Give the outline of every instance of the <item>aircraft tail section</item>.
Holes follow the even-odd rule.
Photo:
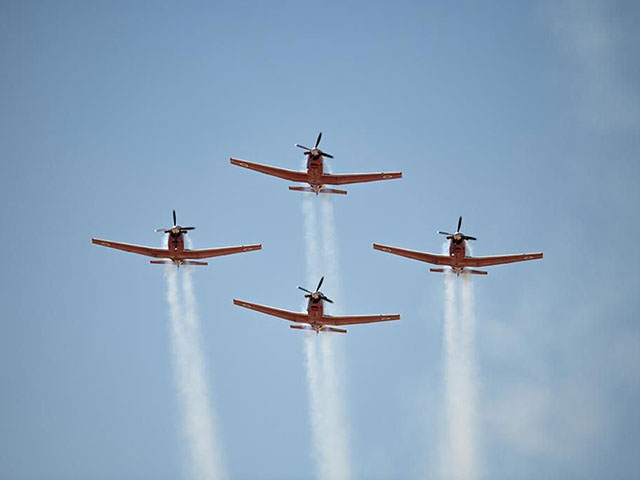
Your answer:
[[[324,326],[320,328],[320,329],[317,333],[322,332],[345,333],[347,333],[347,331],[348,330],[335,328],[333,327]],[[308,325],[290,325],[290,328],[294,329],[315,331],[315,329]]]
[[[317,192],[309,187],[289,186],[289,190],[296,191],[325,194],[341,194],[346,195],[348,191],[344,190],[326,188],[321,189]]]
[[[208,262],[198,261],[188,260],[184,260],[178,265],[189,265],[189,266],[193,265],[204,266],[208,265]],[[150,260],[151,265],[152,264],[169,265],[174,264],[174,262],[170,260]]]
[[[463,269],[462,274],[484,275],[487,275],[488,273],[487,271],[472,269]],[[442,268],[430,268],[429,270],[434,273],[444,273],[446,269]]]
[[[480,275],[487,275],[488,273],[487,271],[471,269],[467,269],[466,268],[465,273],[469,274]]]
[[[345,329],[340,329],[332,327],[322,327],[324,328],[320,331],[326,332],[343,333],[347,333],[347,330]]]

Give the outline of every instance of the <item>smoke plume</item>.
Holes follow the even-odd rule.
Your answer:
[[[456,276],[449,270],[445,275],[445,317],[443,345],[444,349],[444,420],[441,459],[441,476],[446,478],[463,479],[473,479],[478,477],[476,412],[477,412],[475,355],[474,351],[475,337],[475,316],[474,312],[472,282],[468,275],[462,276],[461,308],[458,308],[456,300]]]
[[[340,379],[340,367],[345,363],[336,361],[337,354],[333,334],[327,333],[314,334],[309,332],[305,337],[305,354],[308,382],[314,458],[317,466],[317,474],[320,479],[350,479],[350,472],[348,446],[348,436],[343,407],[344,402],[343,391]],[[335,225],[331,200],[321,198],[320,225],[314,195],[303,195],[302,204],[308,285],[313,288],[324,273],[331,287],[331,297],[335,300],[340,298],[340,289],[339,264]]]
[[[185,439],[189,465],[188,470],[189,477],[200,479],[215,479],[226,478],[221,457],[220,448],[215,435],[213,415],[210,406],[209,391],[205,366],[200,343],[199,323],[191,273],[187,266],[182,277],[182,291],[184,298],[184,306],[180,301],[178,282],[179,273],[174,265],[166,268],[167,292],[167,299],[169,306],[170,328],[170,341],[175,385],[180,411],[181,432]]]

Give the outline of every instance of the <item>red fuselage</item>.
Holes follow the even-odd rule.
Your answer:
[[[307,161],[307,170],[309,177],[308,182],[313,190],[317,193],[321,190],[323,186],[322,182],[323,168],[323,155],[314,155],[313,153],[309,153]]]
[[[307,310],[309,318],[309,323],[312,328],[317,331],[321,329],[323,325],[322,320],[324,314],[323,309],[323,299],[315,300],[311,297],[308,302]]]
[[[184,251],[184,237],[183,233],[174,234],[170,233],[168,237],[168,249],[170,254],[174,254],[178,255]]]
[[[449,248],[449,256],[453,258],[453,263],[451,266],[452,270],[458,275],[459,275],[463,272],[464,268],[463,260],[466,256],[466,242],[464,239],[456,240],[451,238]]]

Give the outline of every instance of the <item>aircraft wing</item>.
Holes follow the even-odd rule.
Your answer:
[[[170,258],[169,251],[166,249],[155,248],[131,244],[123,243],[92,238],[92,243],[98,245],[147,256],[158,258]]]
[[[247,245],[228,247],[223,247],[207,249],[193,250],[184,250],[179,256],[186,259],[201,259],[247,252],[263,249],[261,244],[254,244],[252,245]]]
[[[323,174],[320,181],[324,184],[333,185],[339,185],[359,183],[369,182],[383,180],[402,178],[402,172],[392,172],[386,173],[367,173],[345,174]]]
[[[308,313],[290,311],[262,305],[250,303],[242,300],[234,299],[233,302],[235,305],[254,310],[263,313],[281,318],[293,322],[304,323],[308,322]]]
[[[451,257],[447,255],[441,255],[418,251],[377,244],[374,243],[372,248],[385,252],[433,264],[438,265],[452,265]]]
[[[368,315],[346,316],[334,316],[324,315],[322,318],[322,323],[326,325],[333,325],[337,326],[359,324],[372,323],[386,321],[399,320],[401,315],[395,314],[392,315]]]
[[[503,264],[519,262],[543,258],[543,252],[538,252],[536,253],[516,254],[492,256],[466,257],[464,260],[464,266],[480,267]]]
[[[296,182],[308,182],[308,176],[307,172],[290,170],[241,160],[233,158],[230,158],[231,164],[256,171],[288,180]]]

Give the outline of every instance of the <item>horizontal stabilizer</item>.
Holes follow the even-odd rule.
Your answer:
[[[346,195],[348,191],[328,188],[324,188],[317,192],[309,187],[293,186],[289,186],[289,190],[293,191],[297,191],[314,193],[319,194],[317,193],[326,194],[342,194]]]
[[[434,273],[444,273],[444,269],[442,268],[430,268],[430,271]]]
[[[304,330],[312,330],[314,329],[307,325],[290,325],[290,328]]]
[[[178,265],[197,265],[204,266],[208,265],[208,262],[196,261],[188,260],[184,260]],[[150,260],[150,263],[153,264],[169,265],[174,264],[174,262],[170,260]]]
[[[324,188],[319,192],[322,194],[326,193],[327,194],[341,194],[346,195],[348,191],[344,190],[334,189],[328,188]]]
[[[332,327],[323,327],[321,331],[324,332],[344,333],[348,333],[346,329],[340,329]]]
[[[347,333],[347,330],[343,329],[333,328],[335,327],[322,326],[319,331],[322,332],[346,333]],[[290,325],[290,328],[294,329],[315,331],[313,330],[315,329],[308,325]]]
[[[486,271],[471,269],[467,269],[463,272],[469,274],[482,275],[486,275],[489,273]]]

